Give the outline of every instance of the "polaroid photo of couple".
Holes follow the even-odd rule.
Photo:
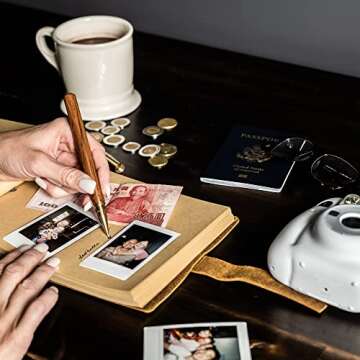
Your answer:
[[[144,330],[144,360],[217,360],[221,359],[232,360],[251,360],[251,356],[246,322],[226,322],[224,323],[202,323],[145,327]]]
[[[98,223],[92,215],[87,214],[78,206],[68,203],[48,213],[37,218],[33,221],[18,229],[4,237],[3,239],[15,247],[26,245],[35,245],[41,243],[46,243],[49,247],[48,253],[46,257],[52,256],[99,227]]]
[[[135,220],[99,248],[96,252],[92,254],[79,264],[81,266],[115,277],[121,280],[126,280],[141,268],[155,256],[179,236],[181,234],[162,228],[162,227]]]

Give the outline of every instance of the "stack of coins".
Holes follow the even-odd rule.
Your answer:
[[[161,143],[160,145],[154,144],[150,144],[142,147],[139,151],[139,155],[146,157],[148,157],[148,163],[152,166],[156,168],[160,169],[167,165],[169,161],[177,152],[177,147],[174,145],[166,143]],[[145,127],[142,131],[143,134],[150,137],[155,140],[166,132],[173,130],[178,124],[176,119],[172,118],[161,118],[157,123],[157,125],[153,125]]]
[[[117,148],[121,145],[121,149],[125,152],[133,154],[137,154],[142,157],[147,158],[149,164],[154,167],[160,169],[167,165],[169,161],[177,152],[177,146],[164,142],[159,144],[153,143],[142,146],[140,143],[132,141],[126,141],[124,136],[119,134],[123,129],[131,124],[131,121],[127,118],[119,118],[111,120],[111,125],[106,125],[105,121],[93,121],[86,124],[86,128],[91,131],[91,135],[99,142],[103,142],[105,145]],[[178,123],[176,119],[168,117],[159,120],[156,125],[145,126],[142,130],[142,134],[156,140],[165,133],[169,132],[176,128]]]

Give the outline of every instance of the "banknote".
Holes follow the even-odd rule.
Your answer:
[[[113,195],[106,208],[109,221],[124,224],[130,223],[134,220],[138,220],[159,226],[166,226],[168,221],[182,191],[182,187],[178,186],[154,184],[122,184]]]
[[[106,210],[109,221],[113,223],[122,224],[127,224],[135,220],[139,220],[159,226],[166,226],[183,188],[178,186],[155,184],[111,184],[111,196],[107,201]],[[39,189],[28,203],[26,207],[39,210],[46,212],[70,202],[81,206],[82,200],[82,195],[72,195],[62,198],[53,198],[44,191]]]
[[[45,212],[55,209],[67,203],[74,203],[79,206],[82,206],[83,194],[75,194],[67,196],[60,198],[54,198],[49,195],[43,190],[39,189],[27,204],[25,207],[38,210]],[[111,194],[109,201],[120,185],[111,183],[113,184],[110,184]]]
[[[77,195],[71,195],[60,198],[54,198],[49,195],[43,190],[39,189],[30,200],[25,207],[32,209],[41,210],[39,211],[47,212],[55,209],[69,202],[78,202],[77,200],[79,196]]]

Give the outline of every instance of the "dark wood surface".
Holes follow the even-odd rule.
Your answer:
[[[141,157],[128,155],[120,150],[111,150],[112,154],[126,163],[126,175],[149,182],[183,185],[185,194],[231,206],[233,211],[241,220],[240,225],[211,255],[233,263],[252,265],[266,268],[266,256],[269,245],[279,231],[296,215],[333,194],[321,188],[309,175],[309,164],[297,166],[281,194],[224,188],[201,184],[198,178],[234,123],[287,130],[309,138],[324,151],[345,157],[356,166],[360,166],[359,153],[360,117],[359,111],[360,79],[352,78],[214,49],[149,35],[136,33],[134,37],[135,53],[135,85],[144,99],[140,108],[129,116],[133,123],[124,136],[144,143],[148,141],[140,132],[143,127],[154,123],[163,116],[177,117],[179,124],[178,129],[160,140],[176,144],[179,149],[178,155],[161,171],[151,168]],[[152,314],[144,314],[110,304],[61,287],[59,303],[35,335],[32,351],[57,359],[142,359],[142,328],[149,325],[207,321],[247,321],[253,348],[253,359],[360,359],[360,316],[330,307],[320,316],[281,297],[242,283],[222,283],[192,274],[173,295]],[[46,25],[55,26],[66,19],[61,16],[0,3],[0,117],[32,123],[41,123],[60,115],[59,103],[64,91],[59,75],[37,51],[34,38],[37,29]]]

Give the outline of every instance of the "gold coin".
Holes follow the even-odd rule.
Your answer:
[[[103,140],[103,143],[110,146],[116,147],[120,145],[125,141],[125,137],[121,135],[108,135],[110,136],[106,136]]]
[[[127,118],[119,118],[112,120],[111,123],[113,126],[117,126],[121,128],[122,129],[123,129],[127,126],[130,125],[131,121]]]
[[[142,147],[138,152],[140,156],[147,157],[152,157],[156,155],[160,152],[161,149],[159,145],[155,144],[150,144]]]
[[[177,126],[178,123],[176,119],[172,118],[161,118],[157,123],[158,127],[165,130],[169,131],[173,129]]]
[[[153,139],[157,139],[156,138],[164,133],[164,130],[160,128],[157,126],[151,125],[153,126],[148,126],[143,129],[142,132],[144,135],[152,137]]]
[[[107,126],[102,129],[101,128],[101,132],[105,135],[111,135],[119,133],[121,130],[121,128],[117,126]]]
[[[135,152],[142,146],[139,143],[135,142],[126,142],[122,147],[123,150],[127,152],[131,152],[133,154],[137,153]]]
[[[161,155],[166,157],[169,158],[173,156],[177,153],[177,147],[174,145],[165,143],[161,143],[160,146],[161,147],[160,154]]]
[[[165,157],[161,155],[157,155],[148,159],[148,161],[150,165],[159,169],[160,169],[165,166],[168,162],[168,159]]]
[[[91,131],[99,131],[104,128],[106,127],[106,123],[103,121],[91,121],[86,123],[85,124],[85,128]]]
[[[93,138],[100,143],[101,143],[104,137],[104,135],[98,132],[90,132],[90,134]]]

